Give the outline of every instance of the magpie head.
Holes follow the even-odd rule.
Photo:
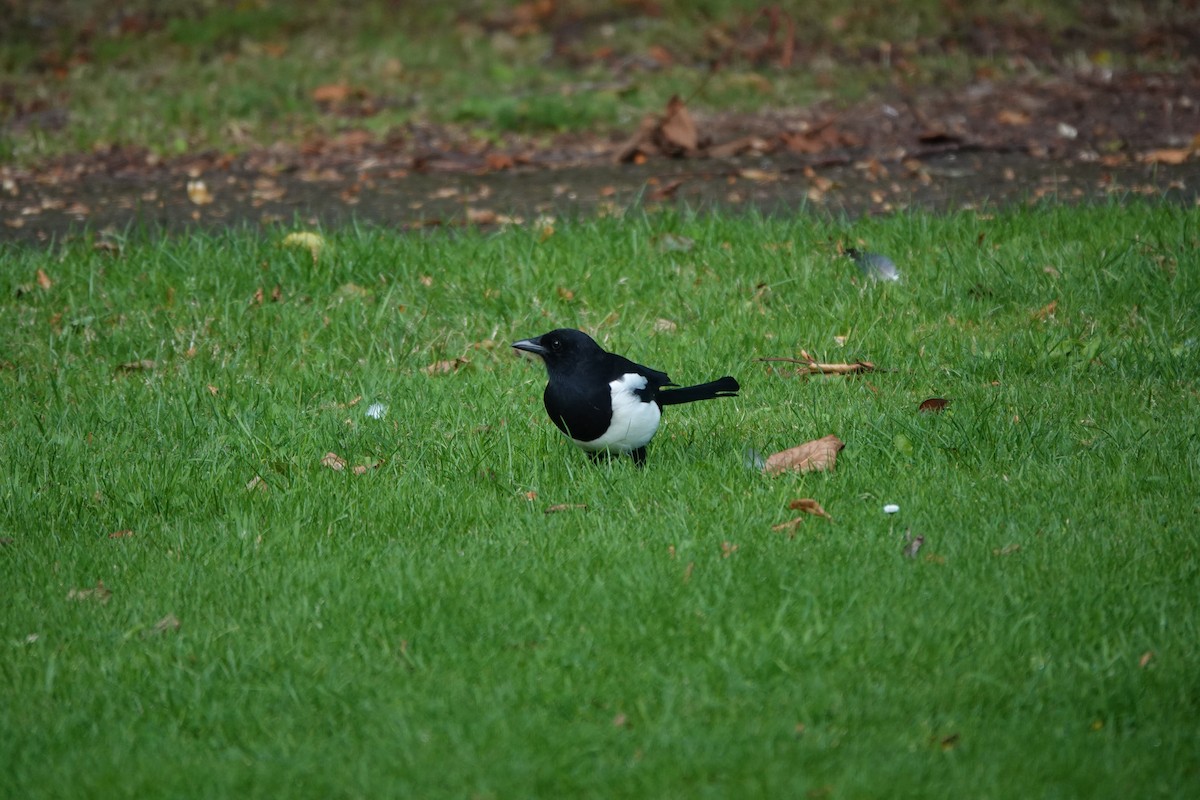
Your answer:
[[[590,357],[603,352],[599,345],[584,332],[573,329],[557,329],[537,337],[517,341],[511,345],[516,350],[531,353],[542,358],[549,370],[568,368],[578,362],[585,361]]]

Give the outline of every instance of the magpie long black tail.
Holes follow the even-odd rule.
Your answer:
[[[657,402],[662,406],[712,399],[720,397],[735,397],[740,388],[738,382],[732,377],[726,376],[711,382],[693,386],[662,390],[657,395]]]

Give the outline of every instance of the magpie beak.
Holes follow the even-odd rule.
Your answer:
[[[543,399],[548,414],[557,427],[595,460],[610,454],[629,454],[637,465],[643,465],[646,458],[646,447],[658,428],[663,406],[738,395],[740,386],[734,378],[727,376],[708,383],[678,388],[665,373],[635,363],[619,355],[605,351],[584,332],[572,329],[558,329],[540,336],[513,342],[513,349],[539,356],[546,367],[548,380]]]

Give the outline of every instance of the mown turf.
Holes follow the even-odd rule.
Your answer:
[[[355,229],[333,234],[319,260],[249,232],[123,243],[119,253],[78,243],[46,251],[5,246],[0,284],[0,459],[0,551],[8,611],[0,617],[0,762],[7,797],[85,796],[1184,797],[1198,790],[1200,480],[1200,237],[1195,210],[1139,205],[845,222],[650,215],[499,232],[414,235]],[[744,386],[741,398],[669,409],[644,471],[624,461],[594,467],[544,418],[541,367],[513,356],[506,343],[562,325],[586,327],[612,348],[688,383],[734,373]],[[747,447],[767,453],[833,432],[847,443],[834,473],[767,478],[746,467]],[[872,360],[880,371],[858,378],[802,379],[755,361],[805,350],[824,361]],[[891,255],[905,279],[870,286],[834,250],[838,241]],[[797,497],[815,497],[832,516],[777,533]],[[321,465],[326,452],[372,468],[359,475]],[[952,400],[942,415],[916,412],[931,395]],[[926,541],[913,559],[900,553],[908,530]],[[456,371],[428,373],[427,366],[463,358]]]

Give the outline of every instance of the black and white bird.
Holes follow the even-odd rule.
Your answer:
[[[536,355],[543,360],[549,377],[544,396],[545,407],[554,424],[595,460],[607,454],[629,454],[637,465],[642,466],[646,458],[646,446],[658,429],[663,406],[737,395],[740,387],[735,378],[727,376],[711,382],[688,387],[677,387],[665,373],[637,364],[624,357],[606,351],[584,332],[573,329],[558,329],[537,337],[514,342],[512,348]]]

